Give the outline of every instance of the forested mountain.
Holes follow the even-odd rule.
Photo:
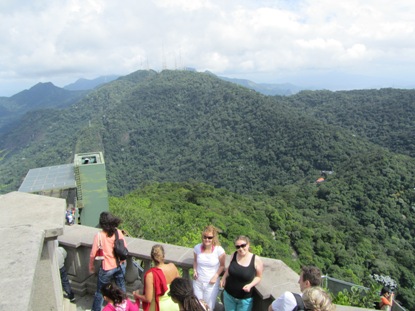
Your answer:
[[[376,132],[359,131],[347,123],[353,120],[348,113],[338,114],[335,103],[349,105],[347,97],[353,98],[357,113],[368,98],[390,97],[390,101],[384,101],[384,114],[400,111],[392,106],[407,107],[415,91],[394,101],[388,90],[367,90],[367,96],[357,96],[358,92],[303,92],[291,97],[270,97],[220,79],[210,74],[180,71],[139,71],[105,84],[66,109],[47,109],[29,112],[14,130],[0,137],[0,150],[5,157],[0,163],[0,184],[6,185],[3,191],[16,190],[29,168],[72,162],[74,153],[103,150],[107,168],[109,189],[111,194],[111,208],[118,213],[123,213],[130,231],[150,239],[186,244],[193,243],[202,225],[212,222],[223,230],[223,239],[227,244],[235,234],[249,234],[261,255],[282,259],[292,266],[315,263],[330,275],[354,282],[362,282],[374,273],[390,276],[398,282],[401,301],[409,308],[415,308],[415,297],[412,293],[415,282],[414,232],[415,216],[415,160],[408,148],[400,152],[387,144],[376,143]],[[370,124],[380,126],[386,115],[367,109],[366,113],[371,115]],[[328,101],[333,113],[324,119],[316,108]],[[327,171],[324,183],[315,183],[322,171]],[[399,131],[390,115],[389,128]],[[159,230],[163,235],[155,235],[155,229]],[[373,103],[373,110],[380,109]]]
[[[337,127],[326,124],[314,118],[290,108],[284,97],[275,99],[221,80],[211,75],[193,72],[165,71],[159,74],[153,71],[139,71],[112,82],[91,93],[82,100],[65,110],[40,110],[26,115],[20,127],[3,138],[2,149],[7,149],[10,156],[24,146],[23,152],[32,155],[23,157],[34,162],[38,153],[42,159],[48,153],[48,163],[61,163],[71,157],[73,152],[89,152],[93,146],[104,151],[109,173],[109,185],[111,193],[117,195],[130,192],[144,181],[186,181],[190,179],[206,182],[241,193],[263,191],[302,180],[314,181],[322,170],[335,170],[352,156],[378,147]],[[75,149],[72,141],[77,141]],[[56,146],[67,145],[63,149]],[[65,140],[70,138],[71,144]]]
[[[0,97],[0,133],[4,132],[7,130],[6,126],[12,127],[11,124],[18,122],[19,118],[29,111],[34,111],[39,109],[68,107],[87,93],[84,91],[70,91],[57,87],[49,82],[47,83],[39,83],[28,90],[25,90],[10,97]]]
[[[289,98],[290,106],[305,112],[328,124],[337,125],[350,130],[355,136],[366,138],[379,145],[386,147],[395,152],[409,155],[415,157],[415,90],[391,89],[381,89],[379,90],[361,90],[332,92],[328,91],[303,91],[296,95]]]

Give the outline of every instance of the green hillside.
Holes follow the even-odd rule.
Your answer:
[[[392,133],[406,135],[408,128],[395,124],[394,120],[401,117],[413,103],[414,91],[410,91],[404,96],[397,90],[334,92],[303,92],[291,97],[270,97],[220,79],[210,74],[180,71],[137,71],[92,91],[80,101],[65,109],[47,109],[28,112],[16,128],[0,137],[3,159],[0,163],[0,183],[2,192],[16,190],[29,169],[72,162],[75,153],[103,150],[108,174],[108,185],[111,196],[111,209],[122,214],[128,228],[134,235],[189,246],[197,240],[201,227],[210,221],[222,229],[224,245],[228,246],[237,233],[249,234],[261,255],[282,259],[295,268],[302,264],[315,263],[330,275],[361,284],[373,273],[390,276],[398,282],[399,299],[409,308],[415,308],[415,298],[412,293],[415,282],[414,274],[415,162],[410,145],[401,142],[398,149],[383,141],[394,141]],[[322,183],[315,183],[322,171],[330,171]],[[380,106],[367,104],[370,98],[377,98]],[[385,131],[368,130],[374,125],[385,127]],[[349,100],[354,103],[354,113],[350,112]],[[329,108],[317,110],[326,103]]]
[[[110,202],[110,209],[125,220],[123,226],[130,234],[148,239],[191,247],[200,242],[200,229],[211,223],[221,229],[220,239],[228,254],[233,253],[233,238],[241,234],[250,236],[256,254],[282,260],[297,271],[300,265],[311,264],[319,266],[325,274],[359,284],[368,285],[372,275],[376,274],[390,277],[397,282],[397,299],[411,310],[415,302],[412,290],[415,280],[413,276],[414,252],[414,240],[411,231],[415,221],[413,207],[406,202],[414,202],[414,194],[408,191],[392,194],[382,206],[378,200],[371,200],[365,196],[365,192],[371,189],[373,185],[364,186],[358,182],[354,185],[341,184],[337,177],[319,186],[313,183],[306,183],[281,187],[277,193],[271,196],[259,195],[251,196],[237,194],[200,183],[157,183],[149,184],[123,197],[111,197]],[[371,160],[377,161],[376,166],[384,160],[375,156]],[[400,165],[399,159],[393,159],[394,165]]]
[[[19,120],[26,112],[33,111],[40,109],[55,108],[63,108],[69,106],[84,96],[88,92],[84,91],[69,91],[55,86],[51,82],[47,83],[39,83],[28,90],[25,90],[10,97],[0,97],[0,135],[19,122]]]
[[[192,180],[204,182],[239,193],[262,192],[279,185],[286,185],[303,179],[311,181],[318,177],[320,170],[334,170],[351,156],[377,147],[366,140],[359,139],[338,127],[329,125],[288,107],[285,98],[275,99],[224,81],[211,75],[192,72],[166,71],[159,74],[152,71],[140,71],[119,79],[93,92],[68,109],[35,111],[26,115],[20,126],[9,135],[5,135],[1,147],[9,151],[7,169],[13,172],[6,183],[16,189],[27,170],[36,164],[41,166],[65,163],[76,153],[104,149],[107,166],[110,194],[117,195],[128,193],[145,181],[172,182]],[[16,159],[11,158],[17,153]]]
[[[304,91],[294,96],[287,98],[289,103],[290,107],[294,107],[328,124],[337,125],[349,130],[358,137],[366,138],[375,143],[390,149],[391,151],[404,154],[415,157],[415,90],[388,89],[382,89],[380,90],[361,90],[334,92],[326,91]]]

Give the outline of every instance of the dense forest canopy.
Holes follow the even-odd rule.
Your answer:
[[[222,240],[226,248],[237,234],[251,235],[257,254],[281,259],[294,268],[304,264],[316,264],[331,276],[362,284],[373,274],[387,275],[398,282],[399,299],[409,308],[415,308],[415,297],[412,292],[415,285],[414,268],[415,179],[414,136],[414,105],[415,91],[389,89],[340,92],[304,91],[289,97],[267,96],[222,80],[210,74],[179,71],[138,71],[100,87],[66,108],[47,108],[27,112],[15,127],[0,137],[0,181],[2,192],[16,190],[29,169],[72,162],[74,153],[104,151],[111,208],[126,219],[125,225],[132,234],[155,240],[190,246],[199,239],[201,227],[212,222],[222,231]],[[320,177],[325,177],[322,183],[315,182]]]
[[[415,158],[415,143],[414,139],[415,133],[415,94],[414,90],[380,89],[382,90],[362,90],[333,92],[327,91],[304,91],[288,99],[290,107],[294,107],[328,124],[338,125],[349,130],[358,137],[364,137],[377,144],[385,147],[395,152],[405,154]]]

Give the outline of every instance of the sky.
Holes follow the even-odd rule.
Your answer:
[[[402,88],[415,88],[415,0],[337,0],[121,0],[0,0],[0,96],[10,96],[41,82],[51,82],[60,88],[74,82],[80,78],[91,79],[106,75],[125,75],[140,69],[180,69],[189,67],[201,72],[208,71],[220,76],[249,80],[259,83],[290,83],[304,87],[335,90],[389,87]]]

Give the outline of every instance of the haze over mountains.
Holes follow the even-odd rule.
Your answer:
[[[204,183],[239,194],[261,197],[268,204],[266,209],[268,240],[255,242],[270,246],[264,249],[264,256],[278,256],[278,252],[290,254],[294,251],[302,264],[317,262],[326,272],[352,281],[361,280],[373,273],[390,275],[399,282],[403,302],[415,307],[415,298],[411,291],[414,285],[415,243],[413,229],[415,225],[415,149],[413,141],[415,125],[415,90],[388,89],[333,92],[329,91],[303,91],[291,96],[268,96],[209,74],[186,71],[137,71],[87,91],[72,91],[60,89],[62,97],[55,97],[58,91],[52,84],[39,84],[24,94],[29,94],[43,88],[47,90],[42,98],[19,95],[18,99],[1,98],[0,106],[10,114],[18,113],[13,122],[2,128],[0,135],[1,169],[0,182],[3,192],[16,190],[29,168],[71,163],[75,153],[103,150],[107,168],[109,192],[113,196],[123,196],[150,183],[179,182]],[[333,171],[321,185],[315,183],[323,171]],[[290,249],[280,249],[282,244],[289,245]]]

